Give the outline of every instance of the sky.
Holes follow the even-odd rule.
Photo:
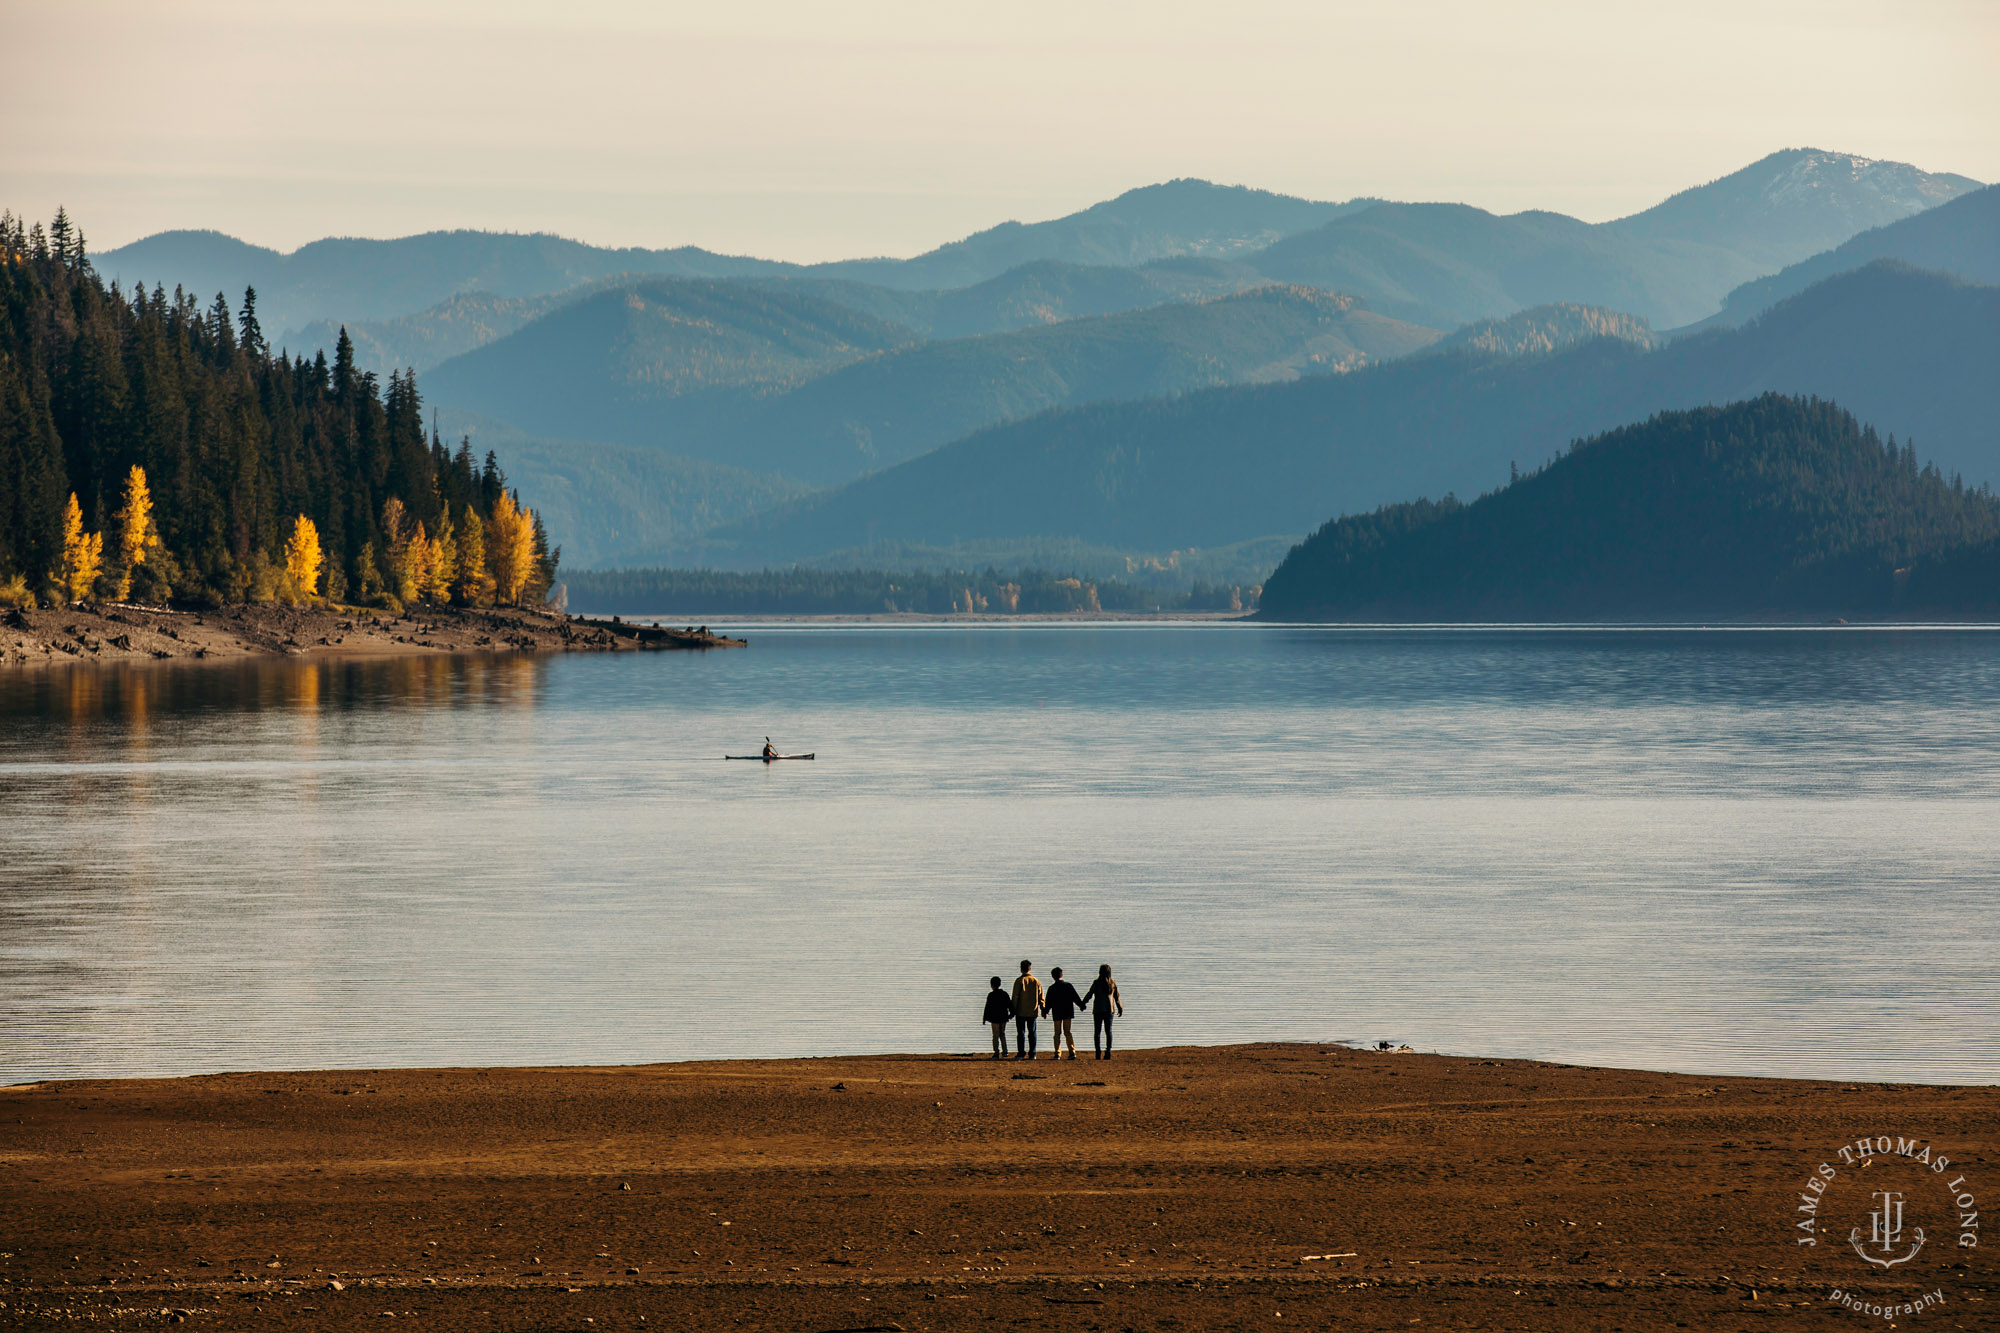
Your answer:
[[[1546,207],[1595,221],[1630,213],[1785,147],[1820,147],[2000,181],[2000,4],[1992,0],[1590,0],[1586,2],[1038,0],[976,5],[953,0],[743,0],[698,4],[656,0],[361,0],[307,6],[240,0],[6,0],[0,71],[0,204],[35,218],[65,204],[100,251],[166,228],[213,228],[285,251],[325,235],[390,236],[447,228],[553,232],[604,245],[684,246],[802,261],[916,253],[999,221],[1054,217],[1136,186],[1187,175],[1312,197],[1463,201],[1501,212]]]

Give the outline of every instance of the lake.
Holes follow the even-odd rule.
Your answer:
[[[240,1069],[646,1062],[695,1058],[986,1049],[979,1011],[987,978],[1030,958],[1082,982],[1111,962],[1128,1005],[1117,1038],[1129,1046],[1308,1038],[1697,1072],[1982,1083],[2000,1082],[2000,636],[1983,629],[1354,629],[1134,624],[739,626],[751,646],[730,652],[172,665],[0,674],[0,1081]],[[731,763],[770,737],[813,763]]]

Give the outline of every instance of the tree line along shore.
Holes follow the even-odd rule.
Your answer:
[[[235,604],[354,605],[398,615],[414,606],[473,608],[538,605],[550,590],[560,559],[537,516],[510,486],[494,452],[477,461],[466,441],[454,452],[425,424],[414,374],[391,372],[387,384],[355,366],[351,341],[343,333],[330,363],[322,351],[309,360],[268,346],[250,288],[233,314],[221,293],[207,309],[189,292],[106,285],[91,267],[82,233],[60,211],[49,229],[0,213],[0,606],[24,610],[100,601],[216,607]]]

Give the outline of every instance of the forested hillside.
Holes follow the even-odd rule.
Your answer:
[[[946,545],[1034,536],[1150,551],[1309,531],[1332,513],[1358,512],[1414,495],[1476,494],[1502,482],[1513,464],[1531,468],[1563,443],[1670,409],[1733,401],[1767,391],[1833,397],[1884,429],[1915,438],[1940,466],[1975,479],[2000,481],[2000,375],[2000,288],[1969,286],[1948,277],[1880,264],[1830,280],[1776,307],[1747,327],[1677,340],[1651,352],[1619,339],[1598,339],[1541,358],[1500,358],[1467,352],[1407,359],[1341,376],[1209,391],[1168,400],[1086,406],[986,430],[842,488],[709,535],[710,558],[720,560],[725,543],[745,561],[775,562],[895,540]]]
[[[92,270],[81,236],[61,213],[49,230],[0,216],[0,597],[63,604],[94,598],[219,601],[313,598],[398,604],[420,599],[482,602],[537,599],[553,575],[555,559],[533,514],[520,506],[492,454],[479,466],[466,447],[453,454],[426,433],[414,378],[393,374],[385,386],[355,367],[344,340],[331,361],[274,356],[262,332],[253,291],[234,314],[220,294],[208,308],[186,293],[107,287]]]
[[[671,283],[600,293],[434,371],[427,380],[438,400],[497,416],[525,430],[655,446],[680,454],[829,485],[908,458],[985,425],[1072,403],[1163,395],[1236,382],[1284,379],[1402,356],[1435,340],[1436,333],[1382,317],[1343,296],[1297,288],[1267,287],[1208,302],[1175,304],[973,338],[917,343],[909,331],[812,297],[732,284]]]
[[[1909,566],[2000,537],[2000,499],[1920,462],[1913,446],[1883,439],[1833,403],[1769,395],[1728,407],[1669,413],[1571,446],[1559,459],[1468,505],[1452,500],[1407,503],[1329,522],[1296,548],[1265,584],[1262,616],[1275,619],[1432,621],[1711,618],[1721,616],[1884,614],[1896,609]],[[1995,587],[1967,588],[1969,607],[1994,600]]]
[[[1842,244],[1730,291],[1714,323],[1737,326],[1782,300],[1828,278],[1886,258],[1919,268],[1948,273],[1978,284],[2000,284],[2000,186],[1992,186],[1960,196],[1934,209],[1860,233]]]
[[[470,437],[478,450],[495,449],[506,459],[509,478],[535,499],[536,511],[562,549],[565,570],[657,564],[660,551],[696,544],[704,532],[801,497],[810,489],[799,481],[677,455],[655,448],[598,441],[526,435],[509,425],[444,408],[434,413],[446,438]]]

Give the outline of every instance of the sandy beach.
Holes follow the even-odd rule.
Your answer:
[[[1988,1189],[2000,1151],[2000,1090],[1667,1075],[1299,1044],[1123,1051],[1113,1061],[1022,1062],[944,1055],[592,1068],[241,1073],[179,1079],[48,1083],[0,1091],[0,1326],[34,1328],[77,1322],[133,1326],[499,1329],[711,1328],[963,1330],[1019,1323],[1093,1330],[1278,1328],[1699,1329],[1884,1327],[1828,1300],[1836,1287],[1880,1303],[1944,1296],[1904,1328],[2000,1327],[1990,1250],[1959,1249],[1947,1231],[1918,1264],[1882,1272],[1795,1240],[1795,1197],[1816,1166],[1862,1135],[1919,1135]]]

